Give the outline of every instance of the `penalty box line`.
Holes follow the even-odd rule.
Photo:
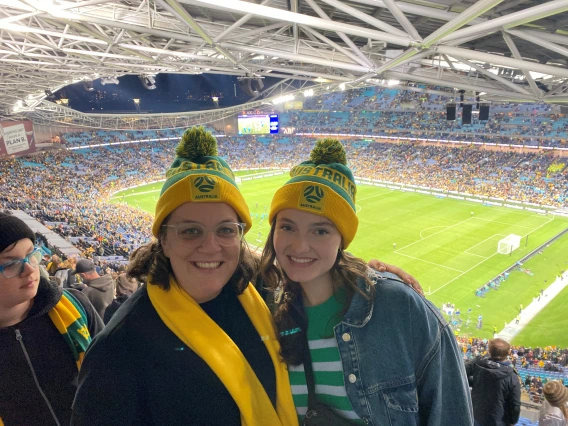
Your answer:
[[[433,294],[459,278],[474,269],[478,266],[490,259],[496,255],[500,253],[497,252],[483,260],[466,271],[439,287],[433,291],[430,292],[429,295]],[[530,231],[526,234],[522,236],[523,238],[527,236],[541,228],[549,223],[554,220],[554,216],[552,216],[552,218],[543,224],[534,229]]]

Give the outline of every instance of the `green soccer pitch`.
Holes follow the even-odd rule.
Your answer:
[[[397,265],[413,275],[419,280],[428,298],[439,307],[448,301],[461,310],[463,323],[460,327],[460,335],[492,338],[494,325],[500,330],[517,315],[520,304],[526,307],[542,288],[546,288],[566,266],[568,247],[568,236],[562,237],[524,265],[533,275],[518,271],[513,271],[497,290],[491,290],[482,297],[475,296],[475,290],[512,265],[531,251],[568,227],[568,219],[464,201],[369,186],[358,185],[357,206],[359,221],[358,234],[348,250],[366,260],[374,258]],[[568,346],[567,320],[561,325],[559,321],[566,316],[559,314],[568,307],[568,291],[565,290],[546,308],[515,338],[514,343],[529,345],[540,344]],[[252,245],[262,247],[270,228],[267,219],[261,220],[261,214],[267,213],[275,190],[288,179],[288,174],[243,181],[240,187],[253,215],[253,227],[247,235],[247,241]],[[124,202],[153,213],[162,183],[157,183],[118,193],[111,199],[116,202]],[[497,254],[498,241],[511,233],[523,236],[521,247],[510,255]],[[476,329],[477,316],[483,314],[483,329]],[[241,176],[260,172],[236,172]],[[467,312],[470,308],[470,321],[466,327]]]

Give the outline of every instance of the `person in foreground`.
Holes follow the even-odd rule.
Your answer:
[[[474,415],[476,426],[505,426],[516,425],[519,419],[521,410],[521,385],[519,377],[508,358],[511,351],[511,345],[506,341],[498,337],[489,341],[488,349],[489,357],[481,357],[465,364],[466,372],[471,384]]]
[[[227,164],[218,156],[215,138],[201,128],[186,130],[176,151],[177,157],[166,174],[167,178],[158,201],[152,231],[157,240],[136,250],[132,256],[128,274],[145,284],[121,306],[87,352],[73,409],[73,424],[77,426],[203,425],[294,426],[298,424],[285,363],[281,362],[279,345],[268,308],[251,282],[258,271],[257,261],[242,239],[251,226],[249,210],[235,183],[234,175]],[[388,269],[398,272],[408,283],[420,289],[416,281],[398,268],[387,265]]]
[[[388,425],[473,426],[473,416],[468,385],[461,356],[452,332],[436,307],[391,274],[372,271],[362,260],[345,252],[356,235],[358,221],[355,211],[356,185],[352,174],[346,165],[345,151],[339,140],[318,140],[309,160],[293,168],[290,173],[291,179],[274,194],[269,215],[272,227],[263,253],[261,270],[263,278],[270,287],[282,289],[282,302],[275,315],[275,321],[284,361],[288,364],[293,396],[300,424],[325,426],[356,424]]]
[[[561,381],[550,381],[544,385],[543,391],[544,399],[545,399],[539,413],[539,426],[567,426],[568,422],[568,390]]]
[[[34,426],[63,426],[71,424],[71,408],[77,385],[77,380],[84,353],[92,339],[103,327],[102,321],[87,298],[78,291],[62,288],[40,276],[39,266],[42,256],[41,251],[35,247],[35,234],[20,218],[0,212],[0,424]]]
[[[251,227],[249,210],[235,182],[234,176],[228,165],[218,156],[216,139],[202,128],[192,128],[185,132],[176,150],[177,156],[168,171],[156,208],[152,231],[157,240],[136,250],[131,257],[129,275],[146,284],[124,303],[92,345],[86,355],[73,408],[72,424],[78,426],[213,425],[298,425],[286,370],[279,358],[279,345],[274,333],[269,311],[253,285],[248,285],[256,271],[255,260],[243,241],[243,236]]]

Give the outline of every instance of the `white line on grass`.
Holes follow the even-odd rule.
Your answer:
[[[424,228],[420,233],[420,237],[421,239],[426,238],[422,236],[422,233],[427,230],[437,228],[446,228],[449,226],[443,225],[439,226],[435,226]]]
[[[377,194],[363,198],[356,200],[359,202],[372,198],[379,197],[379,196],[388,195],[392,193],[397,193],[394,191],[389,191],[391,192],[386,192],[378,194]]]
[[[110,198],[113,199],[117,199],[125,197],[132,197],[147,194],[152,193],[159,192],[162,190],[160,189],[155,189],[157,190],[152,190],[148,191],[138,192],[131,194],[116,195]]]
[[[452,228],[459,225],[472,219],[471,217],[467,219],[466,219],[455,224],[450,226],[448,226],[440,231],[434,233],[428,236],[409,244],[398,249],[397,252],[413,245],[419,242],[421,242],[425,239],[431,238],[433,236]]]
[[[529,229],[533,229],[532,227],[520,225],[513,224],[505,222],[498,221],[479,217],[475,217],[475,219],[487,221],[491,222],[498,223],[511,226]]]
[[[395,251],[395,253],[412,259],[427,263],[446,269],[452,270],[458,272],[463,272],[463,271],[449,267],[432,262],[426,260],[401,253]]]
[[[472,253],[471,253],[468,251],[476,247],[481,244],[482,244],[486,241],[491,239],[497,236],[505,237],[505,235],[499,234],[495,234],[491,236],[482,241],[475,245],[470,247],[464,251],[465,253],[476,256],[485,258],[488,256],[483,256]]]
[[[489,259],[499,253],[497,252],[475,265],[456,277],[452,279],[446,283],[435,290],[430,292],[429,295],[436,293],[439,290],[443,288],[452,282],[456,280],[465,274],[469,272]],[[523,238],[538,230],[539,229],[554,220],[554,215],[550,220],[536,228],[521,237]]]

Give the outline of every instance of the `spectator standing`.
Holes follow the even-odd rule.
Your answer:
[[[85,351],[91,340],[103,327],[101,320],[87,298],[78,291],[63,289],[47,279],[40,277],[39,266],[42,251],[34,247],[35,235],[25,223],[16,217],[0,213],[0,424],[38,426],[69,425],[71,417],[71,406],[76,391],[78,374]]]
[[[568,422],[568,389],[559,381],[551,381],[544,386],[544,390],[543,392],[545,400],[543,403],[539,413],[539,426],[567,426]]]
[[[119,271],[122,272],[118,276],[116,282],[116,296],[110,305],[108,305],[105,311],[103,320],[106,325],[118,309],[138,288],[139,284],[137,280],[133,278],[128,278],[122,266]]]
[[[497,338],[489,341],[489,358],[482,358],[466,364],[466,371],[472,387],[472,396],[475,422],[476,426],[506,426],[515,425],[518,421],[520,414],[521,386],[518,375],[507,359],[510,352],[510,344],[503,339]]]
[[[107,306],[111,304],[114,297],[115,287],[115,282],[110,274],[106,274],[101,277],[97,272],[94,263],[87,259],[82,259],[77,262],[75,271],[72,274],[79,274],[83,282],[86,286],[82,291],[89,299],[102,319],[103,319]]]

